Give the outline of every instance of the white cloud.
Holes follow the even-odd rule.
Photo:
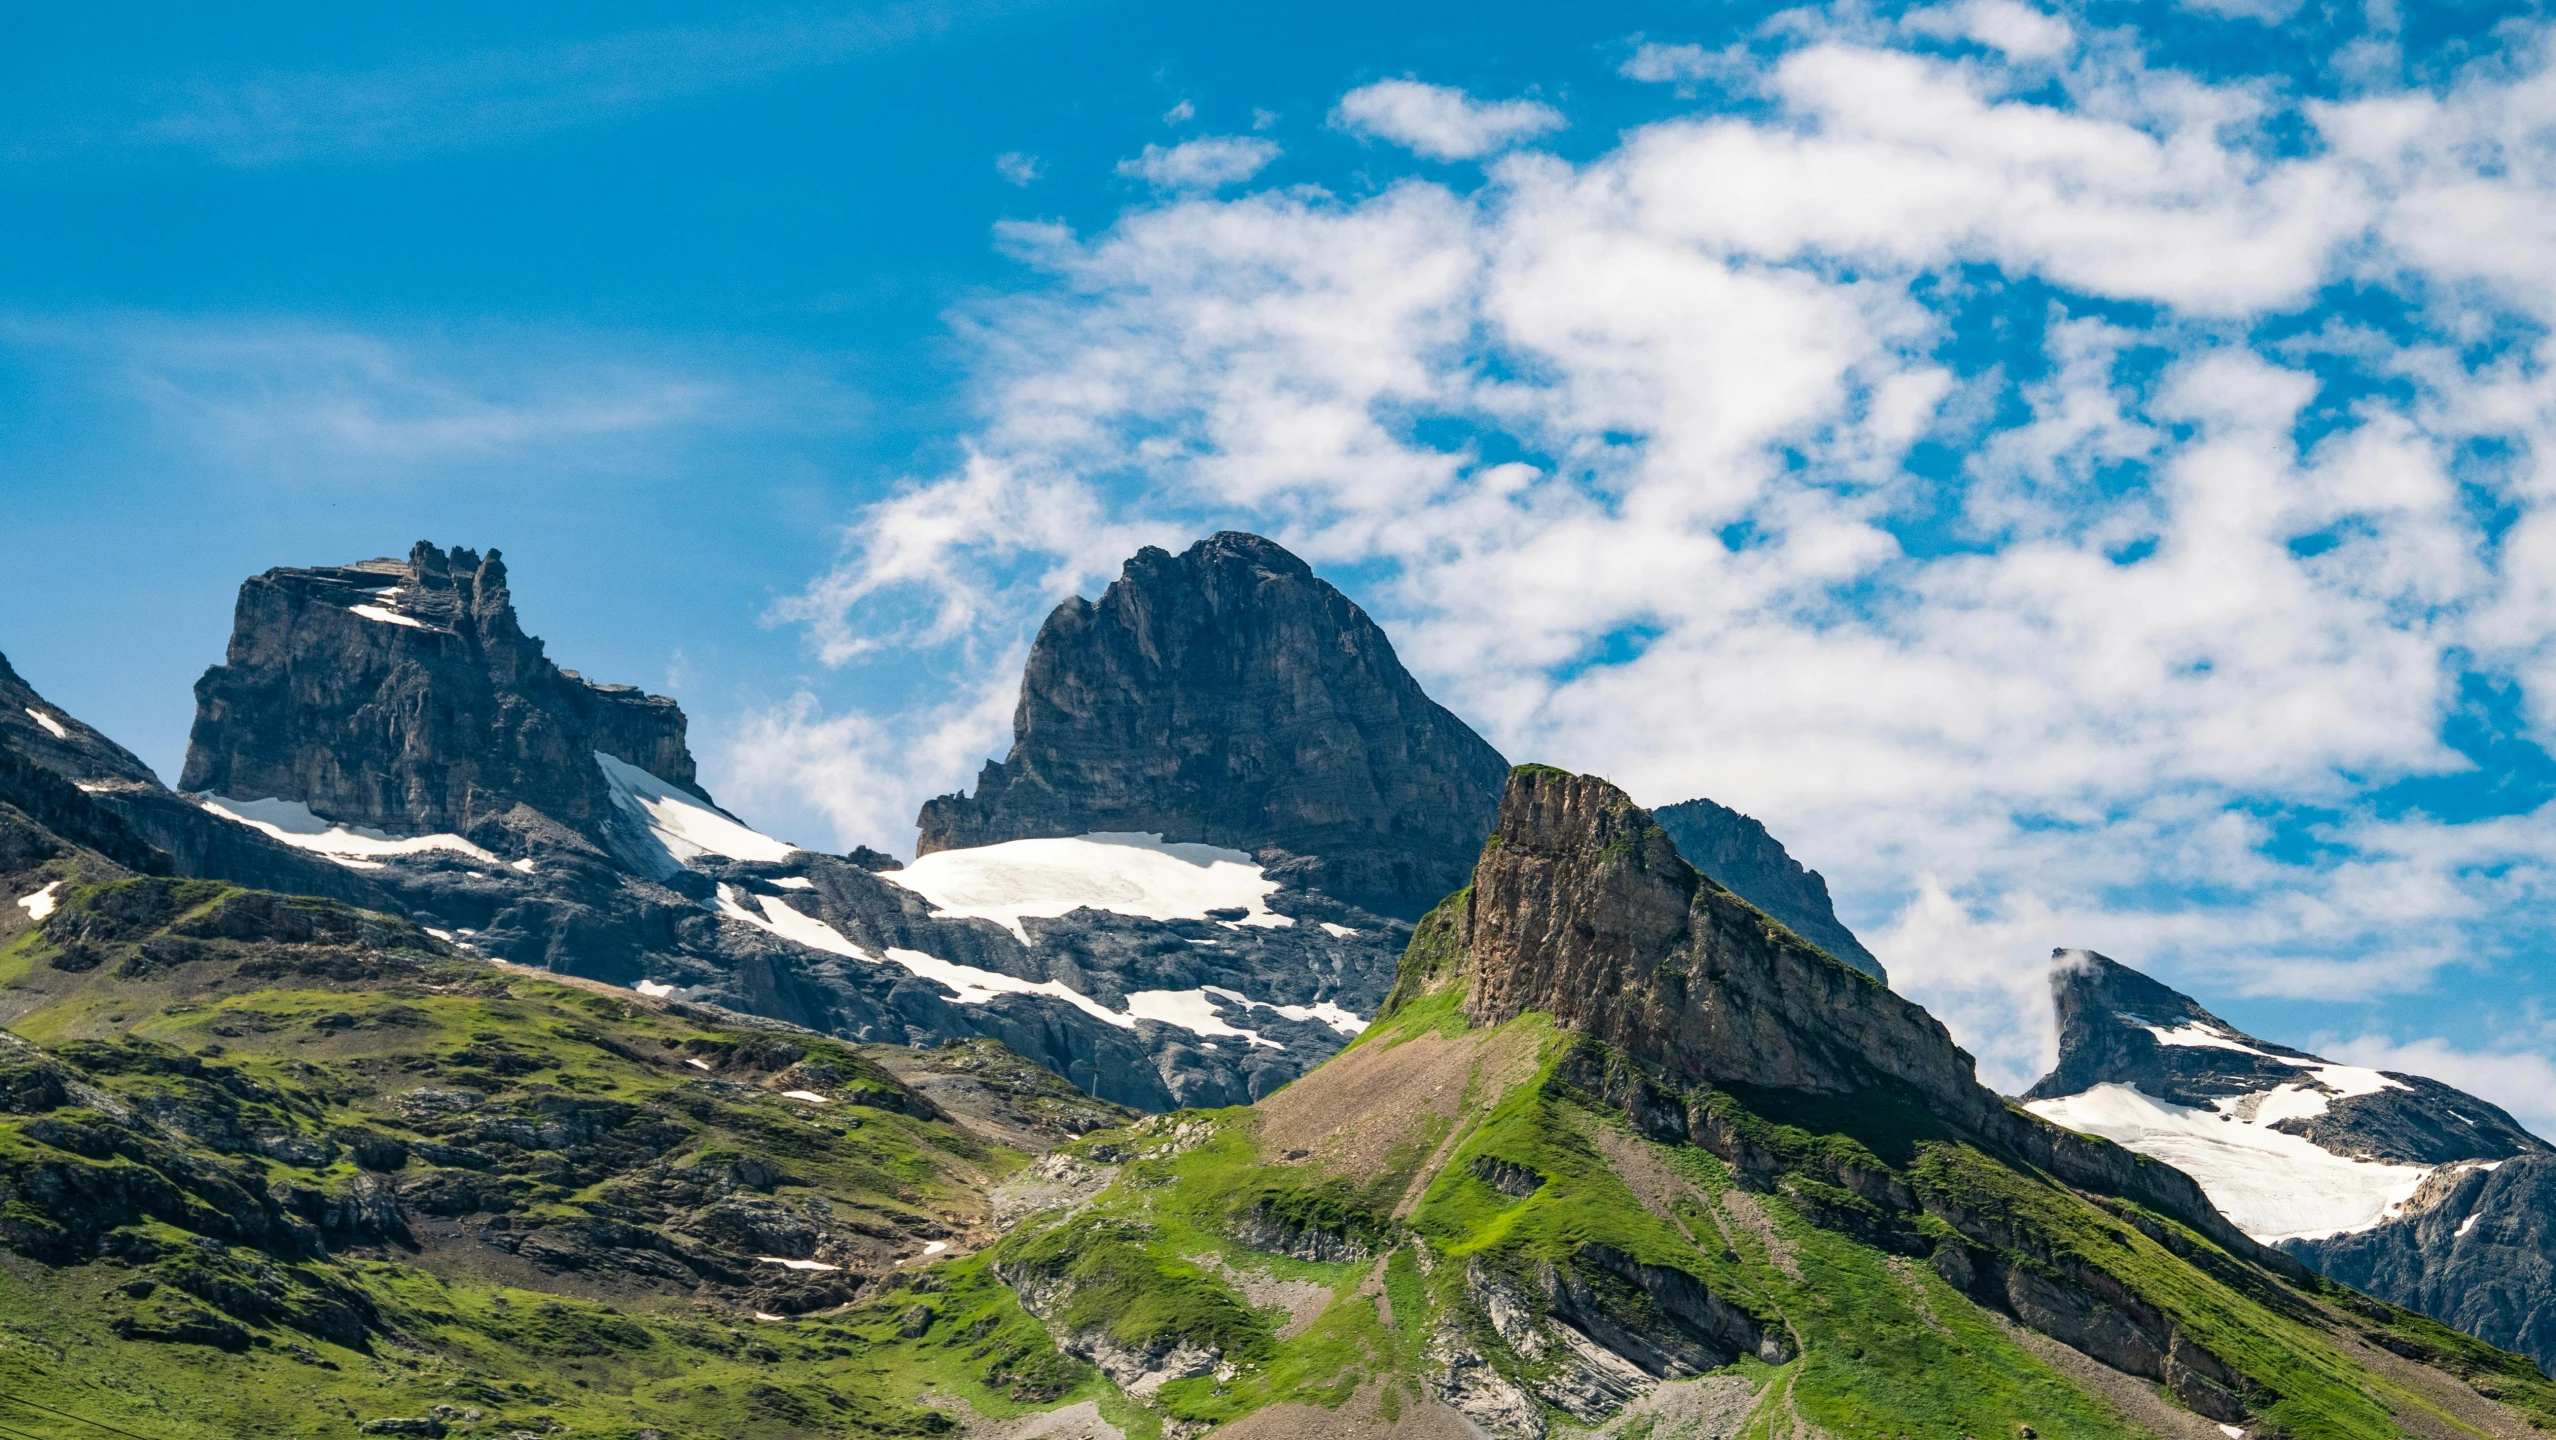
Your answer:
[[[1254,137],[1221,136],[1201,138],[1168,148],[1149,144],[1139,156],[1119,163],[1118,173],[1166,190],[1212,190],[1250,179],[1283,153],[1276,143]]]
[[[1376,82],[1344,94],[1333,115],[1334,123],[1347,131],[1389,141],[1428,158],[1451,161],[1481,157],[1563,127],[1567,121],[1557,110],[1538,102],[1521,99],[1495,102],[1477,101],[1460,89],[1401,79]]]
[[[1901,23],[1911,33],[1944,39],[1963,38],[1999,51],[2017,61],[2052,59],[2066,54],[2074,45],[2074,30],[2066,19],[2015,0],[1960,0],[1956,4],[1928,7],[1910,12]]]
[[[1026,187],[1042,177],[1042,169],[1039,157],[1019,152],[1006,152],[997,156],[994,163],[997,173],[1006,181],[1016,186]]]
[[[1648,83],[1689,83],[1718,78],[1735,73],[1746,63],[1744,52],[1729,54],[1710,52],[1696,44],[1664,44],[1646,41],[1638,44],[1634,52],[1619,68],[1619,73],[1633,80]]]
[[[2021,8],[1974,2],[1942,13],[2006,58],[1915,54],[1895,36],[1806,36],[1763,75],[1764,113],[1662,120],[1587,163],[1515,154],[1470,193],[1409,179],[1354,202],[1290,191],[1134,209],[1101,235],[1008,231],[1054,283],[981,314],[984,419],[966,463],[865,513],[844,562],[792,606],[834,661],[910,644],[987,657],[1017,642],[1059,597],[1104,582],[1139,542],[1178,545],[1225,524],[1266,530],[1327,568],[1365,567],[1362,594],[1426,684],[1515,755],[1606,772],[1654,804],[1706,793],[1762,817],[1832,883],[1909,994],[1941,1008],[1994,1084],[2017,1089],[2048,1059],[2045,960],[2053,945],[2090,946],[2215,993],[2377,997],[2544,942],[2520,923],[2556,890],[2556,816],[2454,826],[2369,809],[2369,786],[2462,766],[2439,738],[2457,667],[2480,655],[2556,684],[2556,593],[2524,568],[2556,548],[2556,491],[2530,467],[2483,481],[2459,467],[2480,439],[2544,450],[2556,395],[2536,351],[2475,363],[2457,345],[2548,303],[2530,244],[2455,246],[2455,218],[2556,216],[2556,81],[2539,65],[2284,116],[2258,87],[2153,72],[2118,47],[2083,53]],[[2341,280],[2394,291],[2441,334],[2411,346],[2334,318],[2262,341],[2264,319],[2311,313]],[[1949,341],[1972,294],[2003,306],[2021,336],[2024,350],[1966,369]],[[1393,93],[1466,117],[1484,106],[1408,81],[1358,92],[1373,133],[1430,134]],[[2368,374],[2340,428],[2302,447],[2336,366]],[[967,774],[910,768],[892,815]],[[2521,517],[2499,544],[2472,503],[2478,483]],[[2278,122],[2310,125],[2323,145],[2263,144]],[[1489,146],[1452,123],[1422,154]],[[1589,661],[1625,633],[1646,637],[1632,659]],[[1930,441],[1960,464],[1912,464]],[[2275,860],[2276,836],[2316,858]]]
[[[1165,113],[1161,118],[1166,125],[1178,125],[1186,122],[1195,117],[1196,112],[1194,104],[1189,99],[1183,99]]]

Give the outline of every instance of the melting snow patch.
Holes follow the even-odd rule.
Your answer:
[[[797,1259],[767,1256],[757,1256],[758,1262],[775,1264],[794,1271],[831,1272],[841,1270],[840,1266],[807,1259]]]
[[[349,607],[352,613],[374,621],[414,628],[428,628],[420,621],[380,606],[369,604],[359,604]]]
[[[528,874],[533,873],[535,868],[534,861],[528,857],[509,862],[509,868],[518,872]]]
[[[754,1319],[761,1322],[779,1322],[784,1321],[785,1317],[754,1310],[752,1314]]]
[[[813,881],[803,876],[787,876],[769,882],[779,888],[788,889],[814,889]]]
[[[58,902],[56,894],[63,882],[57,880],[48,883],[39,890],[20,899],[16,902],[29,916],[31,920],[42,921],[55,911]]]
[[[696,1057],[687,1057],[685,1064],[708,1073],[713,1067],[706,1062]]]
[[[455,834],[435,834],[400,838],[369,827],[338,825],[317,816],[303,803],[278,799],[236,800],[208,795],[197,797],[203,809],[258,830],[283,843],[320,854],[349,868],[380,869],[379,857],[416,854],[436,850],[454,851],[494,865],[498,857]]]
[[[634,987],[638,993],[654,998],[661,998],[671,995],[675,989],[671,984],[646,980],[640,980]]]
[[[1327,933],[1336,938],[1351,938],[1357,936],[1360,932],[1353,928],[1340,925],[1330,922],[1322,922],[1320,927]]]
[[[69,739],[69,732],[57,719],[32,707],[24,707],[26,713],[31,717],[44,729],[57,739]]]
[[[926,1244],[922,1253],[927,1257],[942,1252],[948,1248],[947,1243],[942,1241],[931,1241]]]
[[[709,853],[749,861],[780,862],[795,852],[797,848],[757,832],[696,797],[665,782],[647,771],[597,751],[593,757],[608,779],[613,801],[642,822],[675,860],[686,861]]]
[[[1226,1036],[1245,1040],[1249,1046],[1285,1050],[1283,1045],[1265,1039],[1255,1032],[1232,1026],[1216,1014],[1208,986],[1196,990],[1182,991],[1156,990],[1127,994],[1128,1013],[1136,1018],[1174,1025],[1203,1036]],[[1232,994],[1218,989],[1219,997]]]
[[[804,1090],[792,1090],[781,1092],[784,1097],[819,1104],[831,1103],[831,1098],[816,1092]]]
[[[1207,919],[1211,910],[1243,909],[1241,925],[1283,927],[1295,920],[1267,910],[1266,897],[1278,888],[1244,852],[1200,844],[1165,843],[1159,834],[1102,832],[1076,838],[1023,840],[925,855],[903,870],[881,872],[879,878],[921,895],[945,918],[984,918],[1002,923],[1026,944],[1025,917],[1055,918],[1086,908],[1158,920]]]
[[[2331,1153],[2298,1136],[2270,1129],[2259,1108],[2253,1117],[2177,1106],[2149,1097],[2132,1086],[2106,1082],[2076,1096],[2030,1103],[2026,1108],[2055,1123],[2105,1138],[2178,1167],[2193,1177],[2230,1221],[2259,1241],[2274,1243],[2293,1238],[2312,1239],[2371,1228],[2412,1195],[2431,1168],[2351,1160]]]
[[[2463,1238],[2473,1230],[2482,1216],[2482,1211],[2470,1214],[2460,1225],[2455,1232],[2454,1238]]]
[[[2216,1427],[2230,1440],[2242,1440],[2246,1433],[2243,1428],[2221,1422]]]

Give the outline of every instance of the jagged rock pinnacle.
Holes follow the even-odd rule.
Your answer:
[[[919,814],[919,852],[1100,831],[1148,831],[1255,852],[1272,868],[1384,913],[1414,916],[1458,887],[1495,815],[1506,762],[1460,720],[1421,691],[1373,620],[1299,558],[1261,536],[1225,531],[1176,556],[1155,547],[1141,550],[1097,602],[1068,599],[1046,619],[1027,663],[1009,757],[986,765],[975,792],[932,799]]]

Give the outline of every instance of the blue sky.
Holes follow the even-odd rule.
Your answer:
[[[2041,957],[2080,944],[2152,969],[2262,1034],[2434,1072],[2556,1125],[2556,973],[2544,918],[2556,869],[2556,491],[2542,471],[2556,237],[2547,29],[2532,6],[2271,0],[2085,5],[1286,7],[1054,4],[510,7],[209,17],[189,7],[70,7],[24,20],[0,70],[0,648],[44,691],[175,775],[197,674],[219,654],[237,581],[260,568],[398,553],[417,537],[506,551],[526,622],[568,666],[678,694],[716,793],[767,828],[818,845],[910,847],[913,806],[1000,750],[1021,648],[1046,606],[1104,583],[1128,550],[1234,524],[1285,538],[1381,616],[1424,681],[1512,754],[1606,771],[1655,804],[1704,792],[1760,815],[1836,885],[1847,918],[2009,1087],[2028,1081],[2048,1048]]]

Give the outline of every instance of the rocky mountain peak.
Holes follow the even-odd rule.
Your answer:
[[[1883,1087],[1919,1095],[1950,1116],[1978,1120],[2003,1108],[1973,1077],[1973,1063],[1936,1019],[1860,971],[1814,947],[1688,863],[1653,815],[1602,778],[1528,765],[1510,773],[1494,839],[1481,851],[1464,924],[1470,975],[1464,1010],[1475,1023],[1498,1024],[1530,1010],[1545,1011],[1620,1048],[1656,1073],[1687,1083],[1727,1081],[1831,1093]]]
[[[2351,1159],[2424,1166],[2546,1152],[2548,1147],[2495,1105],[2425,1077],[2344,1065],[2241,1032],[2187,996],[2126,965],[2089,950],[2054,950],[2050,982],[2060,1030],[2059,1063],[2024,1096],[2036,1105],[2061,1102],[2104,1085],[2127,1086],[2168,1105],[2256,1122]],[[2292,1097],[2273,1108],[2301,1112],[2275,1119],[2263,1108],[2285,1089]]]
[[[243,583],[226,660],[197,682],[198,711],[179,788],[236,798],[298,801],[329,820],[402,834],[462,832],[523,805],[596,838],[615,813],[595,753],[611,755],[701,798],[678,705],[628,686],[595,685],[554,665],[516,620],[501,555],[420,542],[406,560],[378,559],[344,566],[273,569]]]
[[[1672,837],[1682,855],[1700,869],[1835,957],[1886,981],[1888,976],[1879,959],[1838,919],[1823,875],[1802,865],[1756,819],[1705,797],[1659,808],[1654,818]]]
[[[1496,814],[1506,761],[1458,718],[1429,698],[1399,661],[1386,635],[1360,608],[1285,548],[1260,536],[1224,531],[1177,555],[1149,546],[1132,557],[1097,602],[1070,598],[1046,618],[1027,662],[1009,756],[984,768],[974,795],[939,796],[921,809],[919,853],[1104,831],[1145,831],[1254,852],[1271,871],[1387,914],[1416,915],[1460,884]]]

